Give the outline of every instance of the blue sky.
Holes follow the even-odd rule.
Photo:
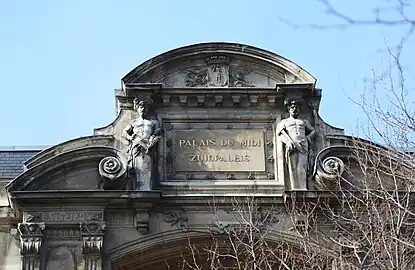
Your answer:
[[[175,0],[131,1],[79,0],[44,0],[40,1],[1,1],[0,6],[0,116],[1,123],[0,145],[52,145],[73,138],[92,134],[93,128],[107,125],[115,118],[115,110],[113,89],[118,88],[122,77],[140,63],[165,51],[189,44],[212,41],[238,42],[255,46],[277,53],[295,62],[318,78],[318,87],[323,88],[323,99],[320,114],[326,122],[346,129],[349,134],[355,133],[358,123],[364,116],[348,97],[357,98],[365,86],[363,79],[371,74],[373,68],[382,70],[386,60],[384,51],[385,43],[394,44],[406,29],[399,27],[356,26],[345,29],[320,30],[305,28],[296,29],[280,21],[278,17],[282,16],[298,24],[320,23],[327,24],[339,22],[336,18],[327,15],[322,5],[313,0],[292,1],[274,0],[242,1],[226,0]],[[371,0],[350,0],[346,1],[334,1],[341,10],[360,18],[368,17],[370,9],[379,1]],[[405,66],[413,75],[410,59],[414,59],[414,38],[410,38],[405,51]]]

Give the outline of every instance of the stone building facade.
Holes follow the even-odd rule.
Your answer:
[[[228,43],[203,43],[179,48],[154,57],[135,68],[121,80],[121,87],[115,90],[116,116],[113,122],[104,127],[94,129],[92,136],[78,138],[43,149],[31,150],[0,150],[1,210],[1,243],[3,252],[0,258],[0,269],[48,270],[97,269],[113,270],[130,269],[166,269],[166,261],[173,262],[182,258],[188,238],[203,239],[205,233],[218,226],[209,210],[212,200],[230,197],[256,196],[275,204],[282,203],[285,193],[295,191],[311,194],[321,188],[322,183],[343,173],[343,161],[346,157],[345,144],[349,139],[342,130],[325,123],[318,114],[322,91],[316,85],[316,79],[298,65],[276,54],[247,45]],[[289,220],[275,228],[276,235],[290,227]],[[222,225],[231,222],[224,211]]]

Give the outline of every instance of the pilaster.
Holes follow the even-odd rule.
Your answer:
[[[43,239],[43,231],[45,227],[44,221],[39,223],[18,223],[18,231],[20,235],[20,244],[22,259],[21,270],[40,270],[41,254],[41,250]]]
[[[91,221],[89,222],[80,222],[80,229],[82,237],[82,244],[83,262],[84,270],[102,270],[102,250],[104,235],[106,227],[105,223],[100,221]]]

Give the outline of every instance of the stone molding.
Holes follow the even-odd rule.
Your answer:
[[[276,108],[283,100],[287,93],[294,91],[299,92],[305,98],[320,97],[321,93],[315,91],[314,84],[310,83],[280,84],[274,87],[264,88],[240,87],[215,88],[207,87],[198,87],[197,90],[190,88],[174,88],[164,87],[158,84],[138,83],[128,83],[124,85],[126,92],[119,92],[116,96],[119,108],[128,109],[133,109],[133,101],[134,97],[138,96],[142,99],[149,99],[153,100],[155,107],[161,106],[165,108],[168,107],[209,108],[240,108],[257,107],[261,108],[265,107],[272,108]]]

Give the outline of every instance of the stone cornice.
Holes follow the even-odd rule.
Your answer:
[[[244,108],[248,107],[269,108],[273,109],[282,105],[285,97],[290,96],[313,100],[317,99],[318,104],[321,97],[321,90],[316,91],[314,83],[297,83],[277,84],[276,87],[270,88],[240,87],[204,87],[164,88],[161,84],[131,83],[124,84],[124,91],[117,91],[116,95],[117,103],[117,110],[126,109],[132,109],[132,100],[136,97],[143,99],[151,99],[155,102],[155,107],[161,107],[166,108],[170,106],[176,107],[203,108]]]
[[[135,202],[140,202],[140,204],[146,202],[154,202],[159,200],[161,196],[161,191],[113,191],[91,190],[78,190],[74,191],[62,190],[55,190],[51,191],[16,191],[9,194],[13,210],[14,210],[17,217],[21,218],[22,214],[21,207],[37,205],[40,207],[47,204],[50,205],[52,201],[55,204],[69,205],[72,204],[80,205],[81,204],[85,205],[92,204],[96,206],[108,207],[120,205],[121,206],[130,205]]]

